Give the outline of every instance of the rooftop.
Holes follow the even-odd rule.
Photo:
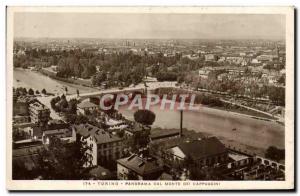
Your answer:
[[[17,100],[17,102],[22,103],[31,103],[35,101],[36,101],[38,100],[34,97],[26,96],[19,96]]]
[[[49,110],[49,108],[43,104],[37,101],[32,103],[31,102],[30,107],[33,107],[37,110]]]
[[[46,136],[49,136],[62,135],[65,137],[71,137],[72,135],[72,131],[70,129],[66,128],[62,129],[48,130],[46,130],[42,133]]]
[[[134,154],[130,156],[122,159],[117,160],[117,162],[125,167],[134,171],[138,174],[142,176],[155,173],[162,171],[162,167],[157,163],[157,160],[151,157],[145,157],[139,156],[136,154]]]
[[[223,144],[215,137],[211,137],[209,138],[200,140],[196,140],[189,142],[182,143],[178,145],[178,146],[182,151],[185,155],[190,156],[192,159],[197,160],[206,157],[213,156],[219,154],[221,154],[227,152],[227,150],[224,144]]]
[[[83,102],[82,102],[77,105],[78,107],[79,108],[84,109],[88,108],[99,107],[97,105],[91,102],[87,101]]]
[[[107,169],[104,168],[98,165],[94,168],[92,168],[89,172],[89,173],[91,177],[96,179],[99,180],[107,180],[111,179],[111,181],[114,177],[114,174]]]
[[[123,140],[117,136],[113,135],[109,133],[104,130],[92,125],[88,124],[82,124],[78,125],[74,125],[74,126],[76,133],[86,138],[91,136],[92,138],[93,136],[97,144],[101,144],[115,142]]]
[[[180,135],[180,130],[163,130],[161,131],[157,131],[151,132],[150,138],[152,139],[152,140],[165,138],[170,137],[176,136]]]

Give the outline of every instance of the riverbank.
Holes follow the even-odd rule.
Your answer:
[[[16,68],[14,68],[13,73],[13,86],[16,87],[20,87],[31,88],[35,90],[39,90],[40,91],[45,88],[47,92],[52,93],[56,95],[66,94],[65,89],[66,86],[68,90],[68,94],[76,94],[78,89],[80,93],[90,93],[99,91],[98,89],[84,86],[58,80],[52,78],[42,74],[42,73],[36,71],[32,71],[28,69]]]
[[[199,111],[184,111],[183,122],[183,127],[189,130],[193,130],[196,132],[203,133],[216,136],[227,143],[229,145],[238,143],[238,144],[254,151],[257,149],[264,149],[272,145],[281,148],[285,148],[285,133],[284,126],[272,121],[259,120],[246,115],[243,115],[226,110],[217,109],[205,106],[202,106]],[[97,90],[55,80],[40,73],[27,70],[19,70],[14,69],[13,83],[14,87],[23,87],[30,88],[41,91],[44,87],[49,92],[55,92],[55,94],[60,94],[65,93],[64,86],[67,86],[69,94],[76,94],[76,90],[79,89],[80,94],[97,92]],[[152,109],[156,115],[156,119],[152,127],[160,127],[164,129],[178,129],[180,126],[180,114],[178,111],[162,110],[155,105]],[[120,112],[128,119],[133,120],[133,115],[136,110],[128,110],[120,107]],[[45,97],[43,102],[50,104],[51,97]]]
[[[50,68],[43,68],[39,70],[40,73],[49,77],[53,79],[68,83],[72,84],[81,85],[81,86],[93,88],[92,84],[91,79],[82,79],[66,78],[59,77],[55,74],[57,73],[48,69]]]
[[[281,125],[273,121],[269,121],[259,120],[247,115],[241,115],[236,113],[217,109],[203,106],[198,111],[191,111],[187,110],[183,112],[183,127],[189,130],[193,130],[197,132],[216,136],[219,138],[226,140],[227,145],[239,143],[241,147],[243,145],[245,149],[250,148],[257,149],[258,152],[272,145],[280,148],[284,148],[285,144],[284,140],[285,136],[284,126]],[[172,129],[178,129],[180,126],[180,112],[172,110],[161,110],[159,106],[156,105],[150,108],[155,114],[156,118],[152,126],[153,128]],[[137,108],[129,111],[125,105],[118,110],[128,119],[133,120],[133,115]]]
[[[197,104],[201,104],[207,107],[218,109],[220,110],[233,112],[246,115],[262,120],[276,120],[276,118],[272,116],[268,115],[263,112],[256,111],[253,109],[248,109],[244,107],[241,107],[236,104],[233,104],[223,100],[223,99],[216,97],[213,96],[204,92],[202,92],[190,90],[178,88],[160,88],[155,91],[155,93],[159,95],[166,94],[191,94],[191,93],[196,95],[195,99],[195,103]]]
[[[240,107],[236,105],[227,103],[220,101],[213,97],[209,96],[202,92],[194,91],[183,89],[171,87],[170,88],[166,87],[158,87],[155,91],[156,94],[162,94],[162,93],[166,94],[171,93],[184,94],[188,94],[192,93],[196,94],[196,98],[195,103],[199,102],[207,107],[214,108],[226,111],[235,112],[235,113],[247,115],[260,120],[276,120],[276,118],[270,116],[262,113]],[[68,94],[76,94],[78,89],[80,93],[87,93],[99,91],[99,88],[91,87],[91,83],[83,80],[77,80],[69,78],[68,79],[64,78],[58,77],[52,72],[46,70],[48,69],[43,69],[39,72],[31,71],[29,69],[25,69],[17,68],[16,70],[27,72],[31,72],[31,77],[36,74],[40,74],[50,78],[59,83],[53,87],[49,81],[44,87],[50,86],[50,88],[46,89],[47,91],[55,94],[60,94],[65,93],[65,86],[68,90]],[[211,101],[204,100],[204,104],[202,103],[204,99],[214,99]],[[20,77],[20,75],[14,76],[14,80]],[[28,87],[31,87],[39,84],[32,85]],[[53,92],[51,90],[51,85],[53,89],[54,88]],[[43,90],[41,89],[34,89],[37,90]],[[43,81],[40,82],[43,83]],[[14,83],[15,85],[15,80]]]

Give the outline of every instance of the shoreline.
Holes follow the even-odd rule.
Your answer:
[[[271,121],[267,122],[266,123],[264,119],[258,117],[240,113],[232,111],[219,108],[211,107],[204,105],[200,104],[200,105],[206,112],[209,115],[220,116],[218,117],[221,121],[221,119],[229,115],[230,120],[231,119],[237,119],[234,121],[238,121],[244,123],[250,120],[250,119],[255,120],[257,124],[265,124],[264,127],[268,126],[268,123],[273,123],[281,127],[275,129],[274,133],[270,133],[264,138],[270,138],[269,136],[276,138],[277,138],[275,143],[279,142],[278,148],[279,147],[281,146],[281,141],[282,140],[278,139],[278,135],[282,135],[282,129],[283,125],[281,124],[275,123],[275,121]],[[216,129],[212,129],[212,127],[208,127],[208,129],[204,129],[204,128],[200,126],[199,128],[199,132],[206,133],[213,135],[214,135],[225,141],[226,139],[226,143],[230,144],[239,143],[241,138],[236,138],[236,140],[232,140],[228,137],[224,138],[225,134],[219,132],[222,126],[217,126]],[[257,142],[253,141],[248,141],[249,139],[246,140],[249,142],[243,142],[243,144],[238,144],[242,146],[246,146],[245,148],[251,149],[253,148],[257,148]],[[196,125],[197,118],[196,116],[191,119],[194,122],[191,125],[193,129],[197,128],[198,131],[198,129]],[[231,131],[232,127],[239,126],[237,125],[233,125],[228,128],[231,135]],[[248,131],[250,133],[243,133],[243,135],[251,135],[255,134]],[[233,136],[237,137],[240,134],[234,133],[232,132]],[[63,86],[62,82],[59,81],[55,83],[60,83],[60,86]],[[44,75],[39,73],[35,73],[44,77],[46,76]],[[56,80],[51,78],[51,80],[56,81],[58,80]],[[174,125],[170,124],[170,128]],[[263,135],[265,130],[262,130]],[[72,84],[68,83],[70,86],[74,84]],[[28,71],[29,73],[28,69],[23,71]],[[174,121],[170,121],[171,124]],[[254,130],[252,131],[256,132],[258,131]],[[258,148],[264,147],[260,145],[260,147]],[[164,124],[167,122],[163,122]],[[208,124],[212,126],[214,125]],[[283,128],[283,132],[284,134],[284,130]],[[22,84],[22,82],[19,83]]]

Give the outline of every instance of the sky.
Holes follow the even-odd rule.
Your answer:
[[[40,13],[20,12],[14,14],[14,37],[49,38],[107,38],[112,39],[116,38],[123,39],[209,39],[285,39],[285,15],[255,14],[117,14],[95,13]]]

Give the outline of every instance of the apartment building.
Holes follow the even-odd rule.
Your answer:
[[[85,143],[89,148],[86,153],[87,153],[88,157],[88,161],[85,165],[85,167],[90,167],[103,164],[112,161],[112,162],[122,157],[123,153],[123,139],[115,135],[113,135],[106,131],[95,126],[88,124],[81,124],[79,125],[74,125],[73,128],[78,136],[79,139]]]
[[[38,101],[36,101],[29,104],[29,113],[31,120],[32,123],[42,124],[46,124],[49,120],[50,116],[50,109],[46,106]]]

